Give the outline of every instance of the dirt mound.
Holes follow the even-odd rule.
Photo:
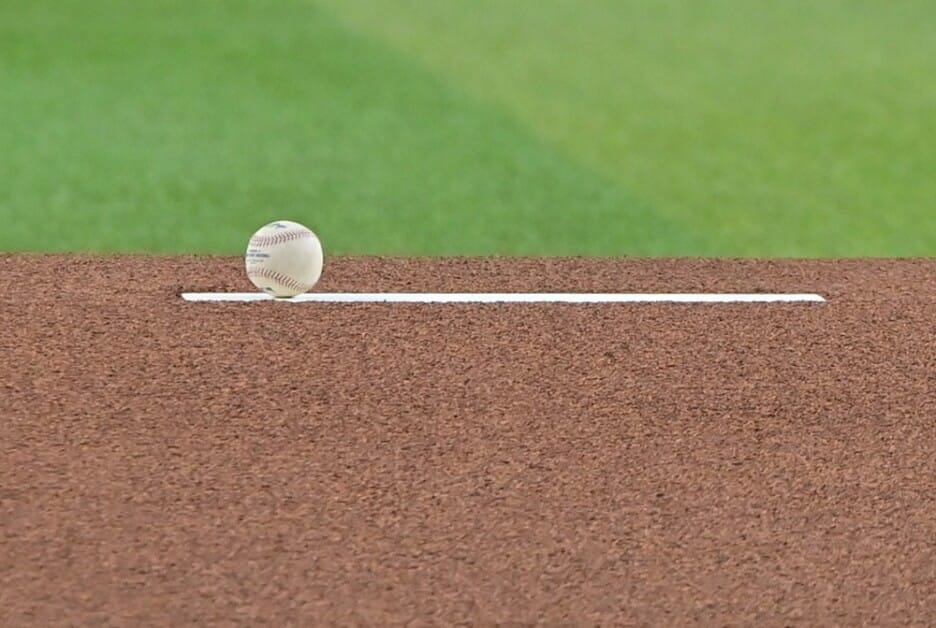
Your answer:
[[[251,291],[239,258],[0,255],[0,415],[0,621],[1,625],[370,624],[811,624],[926,624],[936,611],[936,260],[816,261],[505,259],[331,259],[318,289],[349,291],[646,291],[819,292],[826,304],[668,305],[404,305],[192,304],[177,298],[181,291]]]

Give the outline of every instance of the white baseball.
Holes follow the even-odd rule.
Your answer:
[[[307,292],[319,281],[323,267],[323,252],[319,239],[310,229],[296,222],[281,220],[266,225],[259,229],[250,239],[245,257],[247,276],[255,286],[264,292],[276,297],[290,297]]]

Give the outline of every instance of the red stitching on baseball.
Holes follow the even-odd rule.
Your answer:
[[[249,270],[248,277],[258,277],[270,279],[285,287],[304,292],[310,289],[312,285],[303,284],[289,276],[263,267]]]
[[[313,233],[303,230],[290,230],[276,233],[272,235],[256,235],[251,238],[249,244],[252,246],[269,246],[306,238],[312,237]]]

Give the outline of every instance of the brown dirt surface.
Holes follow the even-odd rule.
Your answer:
[[[270,303],[184,303],[180,291],[252,291],[238,257],[0,255],[0,626],[147,625],[933,625],[936,621],[936,260],[793,261],[530,259],[330,259],[318,291],[746,291],[820,292],[826,304],[670,305],[340,305]]]

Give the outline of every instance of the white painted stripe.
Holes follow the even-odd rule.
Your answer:
[[[263,293],[183,293],[182,297],[187,301],[238,302],[269,301],[331,303],[418,303],[422,304],[485,303],[560,303],[583,304],[622,303],[769,303],[826,302],[819,294],[778,294],[756,293],[752,294],[726,293],[719,294],[613,293],[308,293],[289,298],[275,298]]]

